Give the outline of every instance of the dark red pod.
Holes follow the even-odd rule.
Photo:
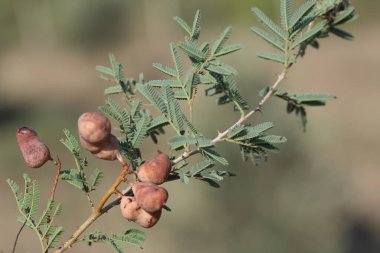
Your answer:
[[[161,210],[158,211],[153,213],[149,213],[147,212],[139,206],[135,198],[134,197],[126,196],[122,196],[121,200],[120,205],[121,212],[123,217],[127,219],[136,223],[145,228],[149,228],[154,226],[159,220],[161,216]]]
[[[80,137],[88,143],[91,144],[97,144],[99,145],[107,139],[111,132],[111,124],[108,118],[103,114],[99,112],[86,112],[81,115],[78,120],[78,129]]]
[[[41,142],[35,130],[31,128],[27,127],[22,127],[17,130],[16,135],[17,141],[22,154],[25,161],[28,166],[32,168],[39,168],[48,161],[52,160],[49,149],[45,144]]]
[[[140,181],[144,182],[148,182],[156,184],[161,184],[165,182],[169,174],[171,167],[171,163],[169,157],[164,153],[159,153],[152,159],[146,162],[138,168],[137,173],[137,175]]]
[[[154,213],[162,209],[163,206],[166,202],[168,198],[168,193],[166,189],[164,188],[151,183],[142,183],[138,182],[133,184],[132,189],[133,192],[137,202],[140,207],[146,211],[150,213]]]
[[[99,146],[99,151],[92,152],[95,156],[99,158],[104,160],[108,160],[112,161],[117,159],[117,155],[120,154],[120,147],[117,139],[114,135],[110,134],[108,138]]]

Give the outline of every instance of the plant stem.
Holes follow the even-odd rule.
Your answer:
[[[27,220],[25,220],[25,221],[20,228],[16,236],[13,247],[12,252],[13,253],[15,252],[18,240],[21,233],[27,222]]]
[[[53,162],[57,167],[57,169],[55,177],[54,182],[51,193],[50,198],[53,202],[54,201],[55,195],[56,190],[59,179],[59,177],[61,169],[61,165],[62,165],[58,157],[57,160],[53,160]]]
[[[129,172],[129,168],[127,164],[123,162],[123,169],[121,173],[115,181],[102,198],[97,206],[92,212],[91,214],[87,219],[72,235],[69,240],[68,240],[58,249],[53,252],[56,253],[61,253],[72,247],[77,241],[84,231],[102,215],[107,212],[110,208],[103,208],[110,197],[117,191],[117,187],[123,182],[125,182],[125,178]],[[114,203],[115,201],[111,202]],[[105,206],[108,207],[109,205]]]
[[[254,108],[253,110],[246,114],[241,116],[240,119],[227,129],[224,131],[218,134],[212,141],[213,144],[215,144],[222,141],[227,135],[230,130],[239,125],[243,123],[248,119],[254,114],[259,111],[261,111],[263,106],[266,102],[273,94],[278,85],[285,79],[288,69],[288,67],[285,67],[281,74],[278,77],[275,83],[272,85],[267,93],[261,100]],[[196,149],[194,150],[186,151],[180,156],[173,160],[172,163],[174,165],[182,161],[195,154],[199,153],[200,149]]]

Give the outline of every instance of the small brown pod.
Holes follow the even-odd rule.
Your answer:
[[[88,142],[81,136],[79,136],[80,143],[82,147],[83,147],[92,153],[98,153],[101,149],[102,148],[98,145],[94,144],[92,144]]]
[[[138,205],[134,197],[126,196],[122,196],[120,204],[121,212],[124,218],[125,218],[131,221],[135,221],[137,217],[140,213],[141,208]]]
[[[20,150],[27,165],[32,168],[39,168],[49,160],[52,160],[49,149],[45,144],[41,142],[35,130],[28,127],[21,127],[16,131],[16,136]]]
[[[163,206],[166,202],[168,198],[168,193],[166,189],[151,183],[134,183],[132,186],[132,190],[139,206],[146,211],[150,213],[154,213],[162,209]]]
[[[154,226],[159,220],[160,219],[162,210],[152,213],[149,213],[142,209],[141,208],[138,216],[137,216],[135,221],[134,222],[145,228],[150,228]]]
[[[159,153],[152,159],[146,162],[138,168],[137,173],[137,175],[140,181],[144,182],[148,182],[156,184],[161,184],[165,182],[169,174],[171,167],[171,163],[169,157],[164,153]]]
[[[122,196],[121,200],[120,205],[122,216],[130,221],[132,221],[141,226],[145,228],[149,228],[153,226],[157,223],[160,218],[161,214],[161,210],[158,211],[152,214],[147,212],[140,207],[137,203],[134,197],[126,196]]]
[[[78,128],[79,134],[84,140],[90,144],[100,144],[107,139],[111,132],[111,124],[108,118],[103,114],[99,112],[86,112],[81,115],[78,120]]]
[[[99,158],[104,160],[108,160],[112,161],[117,159],[117,156],[120,152],[120,147],[117,139],[114,135],[110,134],[108,138],[100,147],[98,152],[92,152],[95,156]]]

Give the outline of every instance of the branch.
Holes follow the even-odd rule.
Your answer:
[[[20,228],[16,236],[13,247],[12,252],[13,253],[15,253],[16,248],[19,237],[21,233],[27,222],[27,220],[25,220],[25,221]]]
[[[53,202],[54,201],[55,195],[56,190],[59,179],[59,177],[61,169],[62,164],[61,163],[58,157],[57,160],[53,160],[53,162],[57,167],[56,175],[54,181],[54,182],[51,193],[50,198]]]
[[[275,83],[272,85],[267,93],[261,100],[255,107],[253,107],[255,108],[245,115],[242,115],[241,118],[230,127],[224,131],[218,134],[212,141],[213,144],[215,144],[222,141],[227,135],[229,131],[238,125],[242,124],[254,114],[257,112],[262,110],[263,106],[269,99],[273,94],[278,85],[285,79],[288,69],[286,67],[278,77]],[[174,165],[186,159],[191,156],[200,152],[199,148],[194,150],[186,151],[180,156],[173,160],[172,163]]]
[[[105,205],[109,198],[116,192],[118,192],[117,188],[122,182],[126,182],[126,177],[130,172],[128,164],[118,157],[118,160],[123,164],[123,170],[115,181],[102,198],[97,207],[93,210],[91,214],[87,219],[72,235],[69,240],[68,240],[58,249],[53,252],[56,253],[61,253],[67,250],[73,246],[77,241],[80,235],[93,223],[101,216],[114,206],[115,200],[106,206]]]

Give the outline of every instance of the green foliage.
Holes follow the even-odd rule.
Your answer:
[[[93,242],[94,243],[100,242],[109,244],[111,246],[119,253],[123,253],[128,252],[123,248],[122,243],[124,243],[136,246],[142,248],[143,243],[146,239],[146,236],[144,232],[136,229],[131,229],[122,233],[116,234],[107,235],[102,233],[101,231],[97,230],[91,233],[86,234],[83,238],[82,240],[88,243],[90,247],[91,246]]]
[[[309,93],[301,94],[294,94],[282,88],[280,88],[275,90],[274,95],[279,98],[284,99],[287,103],[286,109],[287,113],[295,113],[300,119],[301,124],[305,132],[306,131],[307,119],[306,106],[322,106],[326,105],[326,102],[336,98],[336,96],[329,94],[320,93],[314,94],[307,94]],[[264,96],[270,89],[267,87],[260,91],[260,96]]]
[[[259,57],[267,60],[271,60],[282,64],[287,68],[294,64],[299,56],[303,56],[308,45],[314,46],[318,43],[317,39],[326,37],[331,33],[348,40],[352,40],[353,36],[343,30],[336,27],[336,26],[351,22],[357,18],[354,12],[354,8],[350,6],[347,0],[309,0],[304,3],[292,13],[291,8],[292,0],[281,0],[281,5],[280,10],[282,27],[279,26],[259,9],[255,7],[251,9],[259,21],[264,25],[268,32],[256,27],[251,27],[252,31],[265,41],[277,49],[281,51],[281,54],[267,53],[262,53],[258,54]],[[291,52],[297,49],[295,56],[291,56]]]
[[[56,205],[53,200],[49,200],[46,207],[39,218],[36,217],[39,206],[40,194],[38,181],[32,179],[26,174],[23,175],[24,181],[24,191],[20,193],[20,188],[16,182],[10,179],[6,180],[12,191],[17,203],[18,209],[21,215],[17,220],[33,230],[37,235],[40,241],[43,252],[47,252],[50,249],[56,246],[63,232],[63,228],[59,226],[54,226],[53,223],[55,217],[61,214],[62,210],[61,204]],[[43,245],[45,241],[47,245]]]
[[[111,67],[97,66],[96,69],[99,73],[99,77],[107,81],[118,84],[105,89],[104,93],[108,95],[122,93],[129,97],[133,97],[134,93],[134,86],[136,85],[136,81],[132,79],[126,79],[124,74],[124,70],[122,64],[118,63],[114,55],[110,53],[109,56],[109,60],[111,64]]]
[[[67,128],[63,130],[65,137],[60,140],[70,152],[73,156],[76,164],[77,165],[76,169],[69,169],[61,170],[59,175],[59,179],[65,181],[75,187],[81,190],[87,194],[91,191],[95,190],[96,186],[98,186],[103,176],[103,172],[96,168],[90,178],[88,182],[84,169],[88,164],[85,158],[80,156],[80,148],[78,140],[74,136]]]
[[[261,100],[247,113],[250,107],[241,94],[236,83],[237,70],[222,60],[222,56],[241,50],[240,44],[226,45],[232,34],[232,27],[225,28],[215,42],[200,42],[201,28],[201,13],[198,9],[191,25],[178,16],[173,18],[185,32],[185,38],[179,42],[171,42],[169,47],[172,60],[172,66],[154,62],[153,67],[164,75],[162,79],[145,81],[142,73],[138,79],[126,78],[123,66],[118,62],[113,54],[109,54],[109,66],[97,66],[98,76],[112,84],[103,91],[108,97],[99,110],[117,123],[118,139],[122,152],[129,161],[131,170],[136,170],[143,161],[141,147],[146,139],[151,138],[156,145],[158,141],[157,136],[165,133],[165,127],[171,127],[175,134],[168,137],[172,166],[167,181],[178,180],[188,185],[192,180],[199,180],[207,183],[213,187],[220,187],[219,183],[226,178],[236,175],[224,169],[218,169],[218,166],[228,166],[229,162],[216,148],[216,143],[227,142],[238,146],[244,161],[250,160],[255,164],[266,161],[270,152],[279,152],[277,145],[287,142],[286,137],[268,133],[275,126],[271,121],[253,125],[247,122],[249,117],[260,111],[263,105],[272,95],[287,101],[287,113],[294,113],[299,116],[305,129],[307,121],[306,106],[322,106],[335,97],[328,94],[294,94],[277,86],[283,81],[289,69],[305,52],[308,46],[319,48],[318,40],[332,34],[351,41],[352,35],[337,26],[356,20],[355,9],[351,7],[348,0],[307,0],[292,13],[292,0],[280,0],[281,25],[278,25],[259,9],[255,7],[251,9],[264,28],[252,27],[252,31],[278,51],[257,53],[260,58],[283,64],[283,70],[272,87],[267,87],[260,92]],[[54,218],[62,212],[62,206],[49,200],[41,216],[37,217],[40,195],[38,182],[25,174],[23,193],[15,182],[9,179],[7,181],[15,197],[20,215],[18,221],[33,229],[38,236],[44,253],[56,246],[63,232],[62,227],[52,225]],[[93,209],[91,216],[81,227],[88,225],[115,205],[119,200],[109,201],[112,192],[118,193],[117,188],[122,180],[117,180],[99,206],[95,209],[89,194],[98,187],[103,177],[103,172],[96,168],[88,178],[85,171],[88,164],[85,158],[81,156],[79,142],[69,130],[64,129],[65,137],[60,140],[74,157],[76,168],[64,169],[60,171],[59,179],[67,182],[85,193]],[[206,137],[193,123],[193,105],[196,99],[201,85],[204,85],[205,97],[216,97],[217,105],[233,104],[233,109],[240,113],[240,118],[228,129],[219,133],[214,138]],[[145,233],[136,229],[131,229],[119,234],[105,234],[98,230],[79,238],[83,230],[71,239],[74,241],[84,241],[91,245],[98,242],[106,243],[120,253],[125,253],[124,243],[141,247],[146,238]],[[198,155],[198,163],[192,164],[186,159],[194,155]],[[122,95],[121,101],[110,97],[114,94]],[[134,194],[129,190],[125,194],[130,196]],[[168,206],[163,208],[170,211]]]
[[[255,164],[257,165],[261,162],[267,160],[267,152],[276,152],[280,150],[274,145],[286,142],[286,138],[282,136],[272,135],[267,135],[264,133],[275,126],[272,122],[265,122],[260,124],[253,126],[241,124],[237,125],[229,131],[225,140],[225,141],[240,145],[242,156],[244,161],[248,160],[248,158]]]
[[[75,137],[71,133],[68,129],[64,129],[63,131],[65,135],[65,138],[60,139],[60,141],[73,155],[77,164],[77,168],[79,171],[83,171],[83,168],[88,165],[86,159],[81,157],[80,154],[80,147],[79,143]]]

